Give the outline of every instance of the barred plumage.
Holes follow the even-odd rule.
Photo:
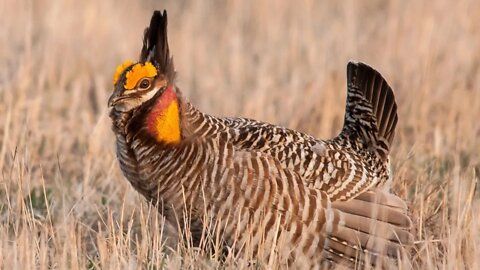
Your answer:
[[[146,32],[139,64],[129,66],[121,71],[115,84],[115,90],[109,101],[113,126],[117,141],[117,156],[123,173],[136,190],[157,206],[168,222],[184,227],[188,221],[195,242],[199,242],[205,219],[212,219],[216,230],[221,232],[227,245],[241,253],[247,244],[259,261],[268,259],[272,248],[281,265],[305,267],[319,267],[328,261],[349,266],[381,265],[397,258],[402,251],[402,244],[412,241],[408,229],[410,223],[403,201],[386,190],[379,190],[390,178],[388,154],[397,120],[396,107],[392,90],[378,72],[364,64],[350,62],[347,68],[348,89],[345,125],[340,135],[331,140],[320,140],[293,130],[243,118],[219,118],[202,113],[184,99],[174,83],[175,73],[168,47],[166,14],[156,11]],[[140,76],[150,61],[159,73],[153,77]],[[192,220],[183,220],[185,210]],[[136,85],[135,89],[124,89],[129,85]]]

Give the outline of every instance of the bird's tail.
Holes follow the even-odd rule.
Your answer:
[[[365,192],[353,199],[348,201],[338,201],[332,203],[332,209],[334,218],[330,232],[326,237],[325,248],[326,257],[330,260],[350,268],[359,268],[363,269],[366,266],[371,266],[383,268],[391,268],[392,264],[397,264],[404,256],[413,240],[412,236],[409,232],[411,221],[407,215],[407,208],[403,200],[396,196],[379,189]]]
[[[366,64],[350,61],[347,67],[347,88],[348,86],[346,109],[344,125],[341,135],[360,144],[364,148],[373,150],[383,159],[387,158],[394,135],[396,125],[398,120],[396,104],[393,91],[381,74]]]

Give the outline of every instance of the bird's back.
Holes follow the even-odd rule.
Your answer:
[[[307,186],[323,190],[333,200],[346,200],[374,187],[381,186],[391,179],[389,159],[388,155],[393,138],[396,124],[398,120],[393,92],[383,77],[371,67],[361,63],[350,62],[347,68],[348,92],[344,127],[339,136],[329,140],[321,140],[309,135],[287,128],[245,118],[219,118],[201,113],[189,103],[186,107],[186,121],[193,124],[190,128],[195,135],[202,136],[209,136],[217,133],[228,132],[232,137],[231,142],[237,149],[262,152],[278,160],[283,167],[294,171],[300,175]]]

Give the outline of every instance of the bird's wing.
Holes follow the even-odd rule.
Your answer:
[[[379,170],[371,170],[372,165],[368,163],[369,158],[356,152],[347,146],[337,145],[333,148],[331,142],[320,141],[312,137],[293,130],[242,118],[229,118],[224,121],[229,125],[233,137],[232,142],[237,151],[258,151],[270,156],[279,162],[283,168],[293,170],[299,174],[305,185],[325,191],[332,201],[339,200],[347,200],[376,185],[383,179],[375,173]]]

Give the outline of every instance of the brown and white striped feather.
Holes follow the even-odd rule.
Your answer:
[[[264,247],[269,247],[276,242],[275,254],[279,254],[279,259],[292,265],[307,266],[319,265],[325,259],[350,265],[362,263],[366,256],[361,250],[366,249],[377,252],[370,260],[387,259],[389,255],[394,258],[400,249],[400,240],[391,235],[404,237],[404,227],[408,225],[408,218],[398,223],[384,222],[376,218],[369,218],[374,208],[380,207],[382,215],[404,217],[404,208],[385,207],[379,204],[365,205],[360,209],[356,208],[355,200],[333,205],[325,192],[303,185],[301,176],[291,170],[284,168],[278,160],[260,152],[237,150],[230,142],[229,133],[208,137],[197,137],[186,141],[175,147],[149,143],[140,132],[131,136],[130,144],[126,144],[124,140],[118,140],[119,159],[122,169],[135,188],[155,204],[163,206],[161,210],[170,222],[183,224],[179,214],[185,209],[191,209],[194,220],[203,220],[205,212],[212,214],[227,243],[236,247],[240,253],[244,249],[253,250],[256,258]],[[390,253],[381,253],[384,245]],[[203,228],[190,228],[194,231],[201,232]],[[376,223],[376,230],[372,231],[372,223]],[[270,253],[264,254],[266,260]]]
[[[369,157],[358,152],[356,147],[347,142],[337,142],[338,140],[323,141],[302,133],[286,128],[243,118],[218,118],[204,114],[188,104],[185,109],[185,122],[191,123],[195,128],[189,127],[191,133],[200,136],[210,136],[217,133],[228,131],[231,135],[231,141],[235,148],[242,150],[251,150],[263,152],[277,159],[283,168],[295,171],[302,177],[303,183],[310,187],[314,187],[327,192],[332,200],[346,200],[372,187],[380,184],[383,180],[388,178],[384,162],[379,161],[372,164],[368,164]]]
[[[219,118],[203,113],[187,102],[183,101],[184,129],[187,135],[208,136],[221,132],[228,132],[231,136],[234,147],[241,150],[251,150],[263,152],[277,159],[283,167],[294,171],[301,176],[305,184],[325,191],[332,200],[346,200],[374,187],[382,185],[390,179],[390,168],[388,154],[393,137],[396,124],[398,120],[393,92],[381,75],[370,67],[361,63],[350,62],[347,68],[348,93],[344,128],[338,137],[330,140],[320,140],[308,135],[286,128],[245,118]]]

